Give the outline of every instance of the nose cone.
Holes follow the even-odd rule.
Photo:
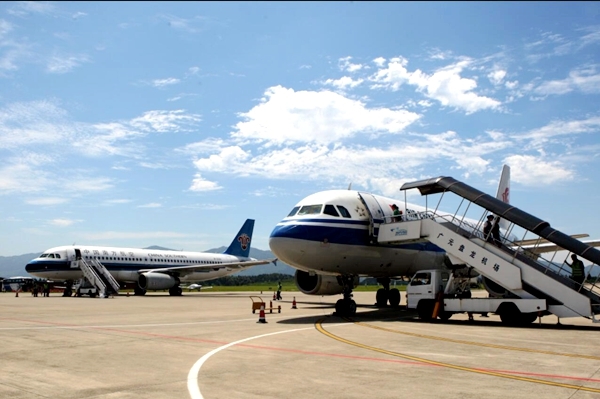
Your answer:
[[[26,264],[25,269],[27,273],[34,274],[39,271],[42,270],[43,270],[43,266],[36,260],[38,259],[35,259]]]

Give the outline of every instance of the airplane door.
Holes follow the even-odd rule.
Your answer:
[[[70,268],[78,268],[78,261],[81,260],[81,253],[80,249],[75,248],[74,251],[74,253],[69,254],[69,255],[71,262]]]
[[[372,194],[366,193],[358,193],[361,200],[365,205],[369,213],[370,217],[370,223],[369,232],[370,236],[376,238],[378,234],[379,228],[380,225],[385,222],[385,216],[391,216],[391,210],[387,212],[383,209],[377,200]]]

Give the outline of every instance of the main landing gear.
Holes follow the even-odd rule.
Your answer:
[[[169,294],[172,296],[181,296],[182,294],[182,288],[178,285],[174,286],[169,289]]]
[[[336,315],[344,317],[345,316],[352,316],[356,314],[356,308],[357,310],[356,302],[352,298],[352,291],[354,284],[354,276],[342,276],[338,277],[338,281],[344,288],[343,295],[343,299],[338,300],[335,305]]]
[[[386,307],[388,300],[391,307],[398,307],[401,299],[400,292],[397,288],[390,289],[390,278],[377,278],[377,282],[384,287],[377,290],[376,296],[376,307]]]
[[[146,290],[141,288],[137,283],[134,288],[134,295],[138,296],[142,296],[146,294]]]

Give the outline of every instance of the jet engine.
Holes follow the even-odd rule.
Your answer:
[[[169,289],[174,286],[179,284],[179,280],[176,278],[166,274],[158,273],[143,273],[139,275],[138,283],[140,288],[144,290],[160,290]]]
[[[315,274],[311,274],[305,271],[297,270],[294,278],[296,286],[302,293],[310,295],[334,295],[343,293],[344,288],[338,281],[336,276]],[[358,276],[356,279],[354,286],[358,285]]]
[[[491,280],[485,277],[481,276],[483,281],[483,285],[486,290],[491,298],[504,298],[508,296],[509,292],[504,288],[498,284]]]

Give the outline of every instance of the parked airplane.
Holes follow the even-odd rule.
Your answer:
[[[270,236],[269,243],[271,250],[278,258],[296,268],[295,281],[300,292],[311,295],[333,295],[343,293],[345,297],[337,302],[336,311],[342,314],[354,314],[357,306],[351,298],[352,289],[357,285],[360,277],[375,277],[383,287],[376,292],[376,304],[384,307],[389,300],[390,306],[398,306],[401,299],[399,290],[395,288],[390,289],[390,279],[413,275],[417,270],[444,268],[454,263],[443,250],[426,240],[391,246],[373,243],[370,220],[370,214],[377,224],[396,220],[393,209],[397,207],[406,219],[419,212],[427,211],[425,207],[408,203],[404,201],[352,190],[332,190],[315,193],[299,201],[284,219],[276,225]],[[510,191],[510,167],[504,165],[496,197],[508,204]],[[500,220],[501,228],[506,224]]]
[[[82,272],[79,266],[79,260],[100,262],[119,283],[135,283],[135,295],[144,295],[147,290],[158,290],[169,289],[170,295],[181,295],[180,282],[194,282],[210,280],[232,274],[252,266],[275,263],[277,259],[259,260],[249,257],[254,220],[248,218],[225,252],[221,254],[202,252],[190,252],[167,250],[159,250],[79,245],[57,247],[49,249],[26,265],[26,271],[34,276],[71,283],[82,278]]]
[[[211,286],[204,286],[201,284],[194,283],[186,286],[181,286],[182,289],[188,289],[186,290],[191,291],[195,290],[200,291],[203,289],[210,289],[213,287]]]

